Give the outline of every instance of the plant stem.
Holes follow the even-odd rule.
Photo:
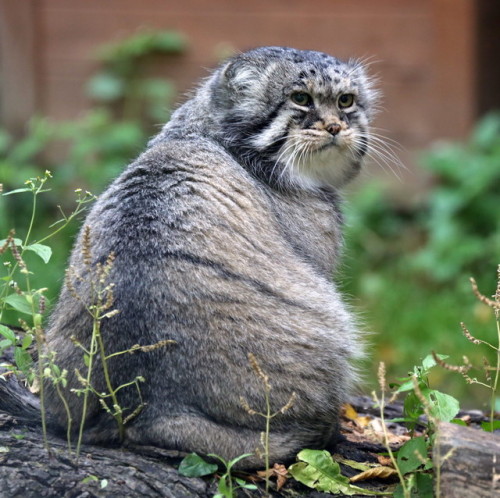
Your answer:
[[[39,337],[39,333],[35,333],[36,348],[39,360],[38,363],[39,393],[40,405],[40,409],[42,428],[42,432],[45,449],[49,452],[50,450],[47,435],[46,419],[45,400],[45,395],[43,373],[44,369],[42,359],[42,349],[43,345],[41,339]]]
[[[70,455],[72,450],[71,445],[71,431],[72,421],[71,412],[68,404],[60,388],[59,383],[60,382],[55,382],[55,385],[57,393],[63,404],[67,415],[68,424],[67,425],[67,434],[66,432],[68,447],[70,453]]]
[[[500,366],[500,317],[497,311],[495,311],[497,332],[498,342],[498,346],[496,349],[497,353],[495,375],[494,382],[492,388],[490,404],[490,427],[492,433],[493,431],[493,427],[495,408],[495,401],[496,393],[498,385],[500,370],[499,372]]]
[[[381,398],[379,402],[380,408],[380,414],[382,425],[385,445],[392,463],[398,474],[401,485],[403,489],[403,493],[405,498],[410,498],[410,493],[406,486],[404,478],[398,465],[395,457],[390,447],[385,419],[384,411],[385,403],[385,394],[383,390],[381,393]]]
[[[81,444],[83,437],[83,432],[87,410],[88,400],[88,396],[91,389],[91,380],[93,364],[93,359],[96,353],[96,322],[94,321],[90,347],[89,350],[90,354],[89,355],[87,375],[83,401],[82,414],[80,422],[79,431],[76,449],[76,455],[77,461],[80,454],[80,450]]]
[[[266,473],[265,482],[265,490],[267,494],[269,493],[270,479],[268,472],[269,470],[269,447],[270,425],[271,417],[270,396],[269,390],[266,386],[265,394],[266,402],[266,424],[264,440],[264,445],[265,469]]]
[[[118,401],[115,390],[112,385],[109,373],[103,340],[100,331],[100,320],[96,316],[95,321],[96,335],[101,358],[102,367],[105,380],[107,388],[112,400],[113,404],[113,415],[118,424],[118,428],[120,441],[124,440],[124,428],[122,412],[118,407],[119,407]]]
[[[24,251],[24,247],[28,245],[28,241],[29,241],[34,223],[36,213],[38,189],[33,192],[33,197],[32,210],[30,222],[28,228],[23,245],[23,253]]]
[[[44,237],[38,240],[37,239],[37,243],[42,243],[51,238],[61,231],[65,229],[73,219],[85,209],[85,207],[82,208],[82,203],[79,203],[76,209],[69,216],[65,217],[64,222],[64,223],[55,230]]]

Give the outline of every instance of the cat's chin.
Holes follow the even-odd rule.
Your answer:
[[[288,169],[290,183],[297,187],[307,189],[315,189],[327,187],[341,188],[357,176],[360,171],[362,164],[362,160],[351,157],[344,148],[337,145],[331,142],[312,154],[302,161],[298,162]]]

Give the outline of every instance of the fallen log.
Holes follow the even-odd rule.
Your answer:
[[[438,428],[437,437],[435,442],[433,459],[435,468],[440,467],[440,490],[442,498],[489,498],[500,495],[500,435],[493,433],[449,423],[440,423]]]
[[[40,428],[22,426],[14,417],[0,412],[0,498],[37,498],[41,497],[56,498],[126,497],[209,498],[217,492],[217,479],[212,476],[207,478],[187,478],[178,473],[177,468],[185,453],[146,446],[109,448],[83,445],[78,463],[68,451],[66,441],[52,435],[48,437],[50,453],[45,448]],[[342,457],[359,461],[376,461],[376,454],[384,451],[383,446],[361,438],[353,439],[348,432],[335,449],[336,453]],[[298,496],[318,498],[332,496],[309,489],[291,478],[280,492],[272,491],[271,496],[280,497]],[[392,482],[368,482],[363,485],[372,489],[385,490]],[[253,492],[244,491],[236,496],[265,496],[263,483],[258,483],[259,489]],[[344,467],[346,476],[358,472]]]
[[[49,436],[50,453],[45,449],[40,431],[19,427],[14,418],[0,413],[0,498],[63,497],[164,497],[173,498],[213,496],[209,482],[198,478],[187,478],[179,475],[174,467],[184,456],[178,452],[146,447],[142,448],[142,453],[133,452],[125,448],[108,448],[83,446],[78,465],[69,454],[64,440]]]
[[[78,462],[69,454],[65,440],[49,435],[50,454],[46,451],[40,429],[21,425],[11,416],[0,412],[0,498],[36,498],[41,497],[58,498],[127,497],[208,498],[215,494],[218,480],[213,477],[203,478],[187,478],[178,473],[177,468],[184,454],[155,447],[119,447],[109,448],[84,445]],[[500,436],[475,429],[449,424],[440,424],[434,455],[435,468],[441,463],[440,492],[441,498],[500,496]],[[367,437],[362,430],[356,431],[345,419],[342,425],[343,438],[335,449],[336,456],[359,462],[376,461],[377,455],[386,451],[382,445]],[[280,492],[272,491],[272,497],[302,496],[318,498],[332,496],[309,489],[294,480],[289,480]],[[357,397],[349,401],[360,414],[370,414],[375,417],[378,411],[368,397]],[[397,479],[365,482],[363,486],[373,490],[386,491],[397,483]],[[386,406],[386,418],[401,416],[401,404]],[[390,423],[389,429],[393,435],[406,432],[401,425]],[[265,496],[261,482],[259,490],[252,493],[246,492],[238,496]],[[342,473],[349,477],[358,472],[342,465]],[[470,412],[469,418],[483,419],[481,414]]]

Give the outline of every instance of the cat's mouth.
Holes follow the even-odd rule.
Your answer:
[[[352,130],[349,129],[345,130],[340,130],[337,134],[332,134],[325,131],[318,132],[317,130],[307,130],[307,132],[303,134],[304,141],[307,142],[307,146],[310,152],[321,152],[330,148],[335,147],[341,150],[348,149],[348,148],[352,141]]]

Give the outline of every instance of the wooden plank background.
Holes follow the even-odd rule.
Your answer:
[[[492,27],[499,18],[500,3],[494,0],[317,0],[310,2],[299,0],[257,0],[242,2],[231,0],[81,0],[0,0],[0,118],[13,132],[20,133],[32,113],[36,111],[57,119],[74,119],[90,104],[84,92],[84,84],[97,67],[96,49],[103,44],[126,38],[144,27],[156,29],[174,29],[184,33],[189,41],[189,48],[185,55],[166,61],[159,73],[173,80],[180,91],[185,91],[219,61],[220,54],[229,49],[242,50],[260,45],[285,45],[328,52],[340,58],[358,57],[370,60],[372,73],[378,76],[384,96],[383,109],[375,125],[406,149],[401,158],[411,166],[414,162],[412,151],[428,146],[434,140],[442,138],[461,138],[467,135],[479,113],[498,103],[499,72],[486,57],[477,57],[483,51],[478,39],[492,52],[491,39],[499,36]],[[490,24],[490,30],[483,33],[479,25],[478,4]],[[497,89],[496,97],[489,97],[478,89],[478,82],[490,89]],[[410,180],[418,183],[418,175]]]

